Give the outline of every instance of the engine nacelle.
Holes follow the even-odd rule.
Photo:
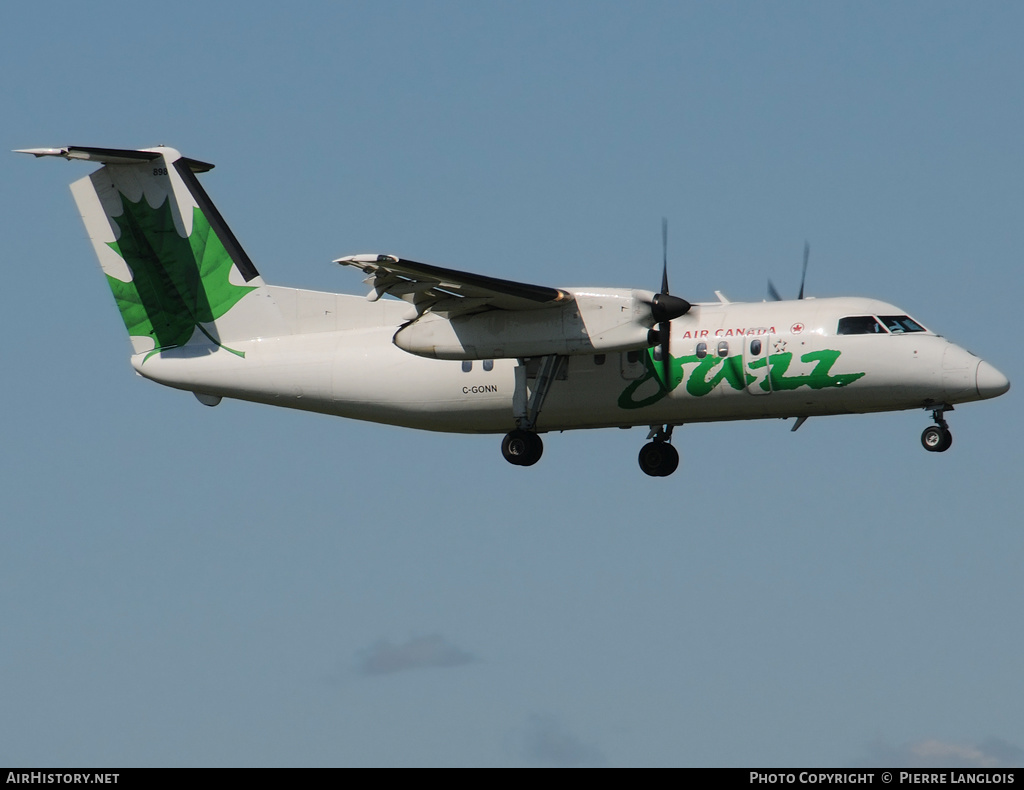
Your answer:
[[[573,301],[566,305],[534,310],[495,310],[447,319],[441,315],[428,313],[398,331],[393,340],[398,347],[410,353],[430,358],[458,360],[532,357],[536,356],[589,354],[646,348],[651,345],[649,336],[653,323],[651,308],[653,292],[621,289],[564,289],[573,295]]]

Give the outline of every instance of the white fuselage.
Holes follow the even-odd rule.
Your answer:
[[[648,476],[668,476],[678,467],[678,453],[671,447],[672,427],[689,422],[788,417],[835,414],[931,408],[935,424],[922,433],[922,446],[937,453],[949,449],[952,437],[942,414],[954,404],[998,396],[1009,389],[1009,381],[991,365],[924,328],[892,304],[861,298],[799,299],[795,301],[696,304],[668,292],[667,264],[660,292],[612,288],[553,288],[436,266],[389,254],[359,253],[335,261],[362,272],[371,289],[366,298],[270,286],[264,281],[196,177],[213,167],[170,148],[122,149],[74,147],[24,149],[25,154],[97,162],[103,166],[72,184],[72,193],[131,342],[133,367],[143,377],[193,393],[208,406],[228,397],[425,430],[503,434],[502,455],[515,466],[537,463],[544,447],[536,433],[579,428],[646,426],[653,428],[637,459]]]
[[[537,423],[538,431],[871,412],[938,406],[992,397],[1004,391],[1005,378],[976,356],[930,332],[837,335],[837,321],[844,316],[894,316],[903,312],[891,305],[866,298],[830,298],[782,302],[698,304],[672,323],[669,388],[663,385],[662,363],[647,349],[570,356],[561,377],[552,386]],[[205,398],[228,397],[413,428],[461,433],[504,433],[517,427],[512,408],[518,359],[436,360],[413,355],[397,347],[392,339],[409,317],[406,303],[267,286],[290,328],[288,333],[232,343],[232,351],[194,343],[154,355],[135,354],[132,364],[141,375],[166,385],[195,392]]]

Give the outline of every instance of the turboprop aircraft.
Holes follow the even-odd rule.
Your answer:
[[[683,423],[793,417],[795,431],[811,416],[917,409],[930,410],[934,422],[921,435],[925,450],[947,451],[953,439],[944,416],[955,404],[995,397],[1009,390],[1008,379],[990,364],[936,334],[892,304],[865,298],[803,298],[783,301],[771,285],[774,301],[692,303],[669,292],[666,259],[660,291],[614,288],[538,286],[420,263],[389,254],[361,254],[338,258],[335,263],[362,270],[371,289],[366,298],[267,285],[196,177],[214,167],[166,147],[133,150],[69,147],[26,149],[22,153],[98,163],[102,166],[70,187],[129,334],[134,368],[142,377],[192,393],[208,407],[233,398],[425,430],[503,434],[502,453],[511,464],[529,467],[542,457],[541,433],[586,428],[650,426],[639,456],[640,468],[650,476],[668,476],[680,461],[672,443],[673,429]]]

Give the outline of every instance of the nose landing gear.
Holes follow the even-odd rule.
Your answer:
[[[947,423],[944,418],[944,412],[952,409],[951,405],[933,410],[932,415],[936,424],[928,427],[922,432],[921,441],[924,449],[930,452],[944,452],[949,449],[952,443],[952,435]]]

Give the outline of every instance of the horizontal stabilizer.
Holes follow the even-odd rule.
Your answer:
[[[70,160],[79,160],[118,165],[133,164],[144,164],[160,158],[163,154],[161,150],[135,149],[122,149],[70,146],[61,148],[16,149],[15,152],[29,154],[37,157],[50,156],[61,157]],[[194,173],[208,172],[214,168],[213,164],[183,157],[179,161],[183,162]]]

